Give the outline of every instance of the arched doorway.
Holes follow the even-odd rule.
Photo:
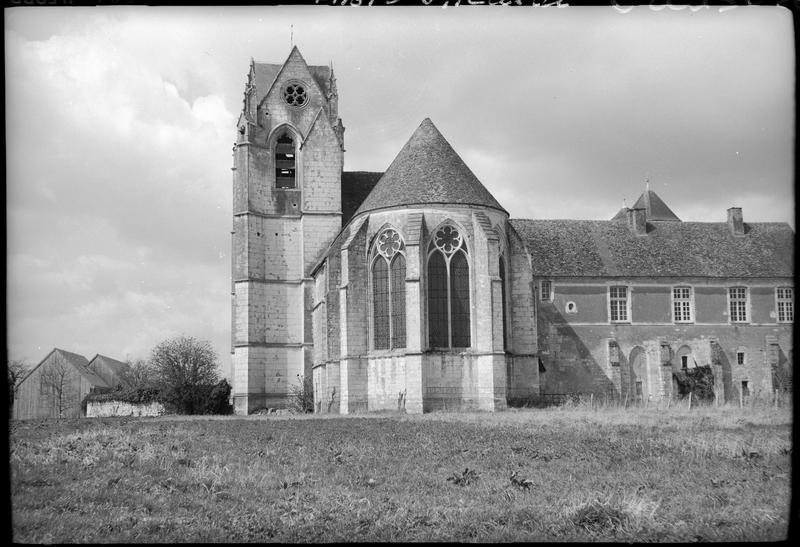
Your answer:
[[[640,402],[647,400],[649,392],[647,380],[647,363],[645,350],[640,346],[635,346],[631,352],[629,357],[630,375],[629,392],[633,401]]]

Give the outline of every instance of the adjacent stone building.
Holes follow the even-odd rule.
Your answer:
[[[728,223],[683,223],[649,188],[635,204],[606,221],[513,219],[480,182],[429,119],[423,121],[384,173],[343,172],[344,128],[338,112],[336,80],[331,67],[307,65],[296,47],[283,65],[251,62],[234,150],[232,260],[232,376],[235,413],[246,414],[263,407],[280,407],[298,378],[312,376],[317,412],[350,412],[399,409],[416,413],[445,408],[503,409],[508,402],[558,394],[595,393],[634,401],[676,396],[672,372],[707,365],[713,368],[717,396],[728,400],[741,392],[771,391],[791,373],[793,306],[793,231],[784,223],[743,223],[741,208],[730,208]]]

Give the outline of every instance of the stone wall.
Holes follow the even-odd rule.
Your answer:
[[[785,280],[777,280],[769,286],[750,283],[702,280],[665,279],[663,285],[657,286],[650,280],[616,280],[612,283],[631,287],[631,323],[610,323],[608,315],[608,287],[611,281],[572,279],[552,280],[553,302],[537,302],[538,338],[541,359],[545,369],[541,392],[549,394],[588,393],[629,399],[635,397],[635,382],[640,380],[644,399],[655,400],[677,396],[672,380],[672,373],[680,363],[679,355],[687,355],[689,367],[710,365],[715,371],[715,385],[726,401],[737,401],[745,383],[750,394],[768,393],[773,390],[773,368],[785,365],[792,351],[792,324],[780,324],[775,321],[774,287],[785,284]],[[749,286],[758,297],[751,298],[748,324],[730,324],[727,320],[727,286],[735,284]],[[671,288],[674,284],[694,286],[694,323],[672,323]],[[639,376],[632,370],[636,365],[644,368]],[[737,353],[742,353],[744,363],[738,364]],[[715,343],[719,348],[715,355],[712,348]],[[764,297],[772,291],[773,299]]]
[[[413,412],[448,407],[476,408],[494,410],[506,406],[508,358],[503,351],[503,291],[500,285],[499,262],[508,246],[505,242],[505,215],[497,211],[468,206],[448,208],[403,209],[383,211],[353,221],[353,233],[344,235],[341,249],[328,257],[323,266],[316,270],[313,311],[315,343],[325,342],[325,348],[315,348],[314,377],[318,411],[347,413],[365,410],[403,410]],[[446,219],[458,223],[467,243],[470,268],[471,347],[465,351],[430,351],[427,345],[427,305],[424,285],[429,237]],[[405,244],[406,266],[406,347],[374,351],[372,338],[369,257],[368,253],[375,238],[387,226],[399,232]],[[533,379],[516,375],[517,380],[527,388],[538,385],[537,369],[530,366],[531,357],[519,356],[518,372],[533,372]],[[506,318],[531,309],[532,298],[529,293],[517,307],[508,302]],[[524,347],[525,333],[532,331],[533,314],[527,320],[515,318],[521,330],[519,347]],[[531,289],[528,282],[517,293]],[[511,290],[505,290],[506,299],[511,300]]]
[[[87,402],[86,417],[103,417],[126,416],[138,417],[145,416],[159,416],[164,414],[164,408],[162,404],[157,402],[146,404],[132,404],[124,402],[114,401],[106,402]]]

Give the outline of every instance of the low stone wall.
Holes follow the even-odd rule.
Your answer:
[[[162,404],[157,402],[146,404],[132,404],[124,402],[114,401],[108,402],[87,402],[86,417],[102,417],[125,416],[159,416],[164,414],[164,408]]]

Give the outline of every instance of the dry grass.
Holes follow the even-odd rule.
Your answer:
[[[625,409],[607,407],[510,411],[494,413],[434,413],[421,416],[287,417],[106,419],[10,423],[10,450],[13,538],[17,542],[200,542],[461,541],[616,541],[777,540],[787,537],[790,491],[791,413],[787,408]]]

